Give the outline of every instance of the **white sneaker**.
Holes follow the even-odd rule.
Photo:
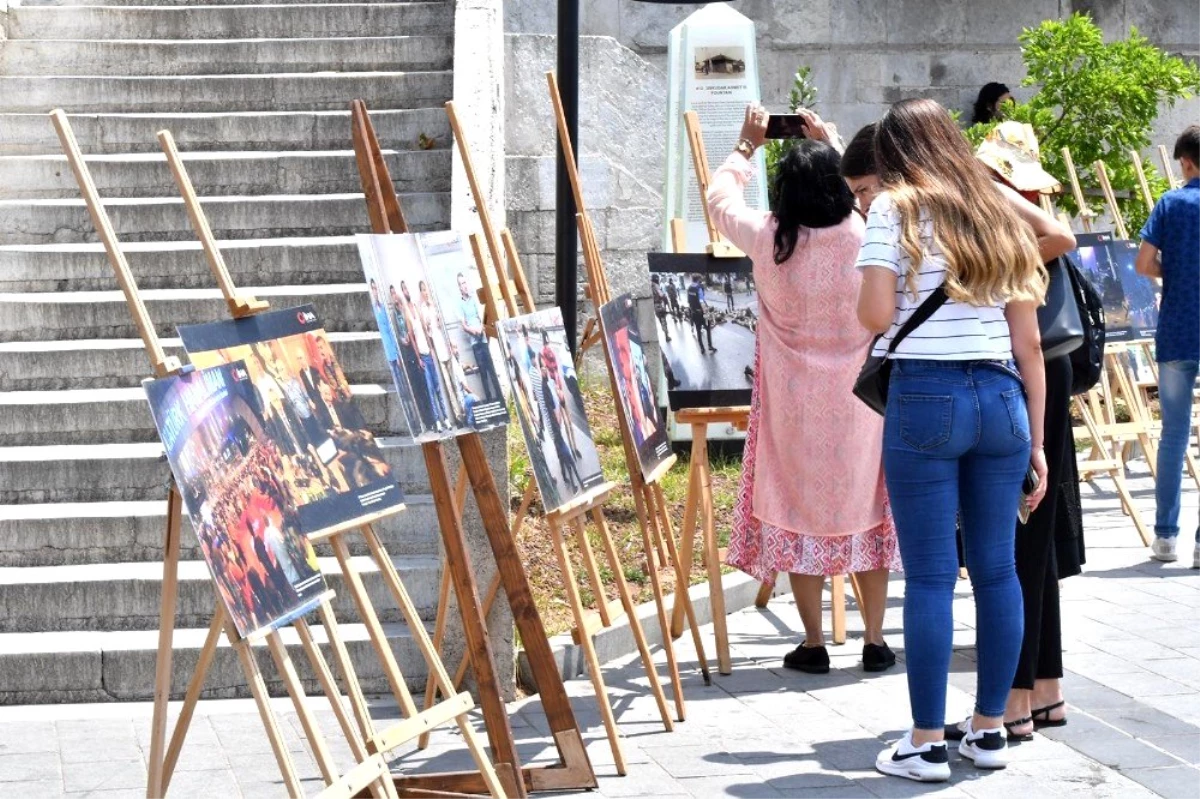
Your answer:
[[[965,735],[959,743],[958,751],[960,755],[973,761],[977,768],[986,769],[1004,769],[1008,763],[1006,736],[1005,727],[978,731],[974,730],[970,719],[967,720]]]
[[[1152,559],[1162,562],[1174,562],[1177,560],[1176,547],[1176,538],[1170,538],[1156,537],[1152,544]]]
[[[948,759],[947,745],[943,742],[925,744],[919,747],[912,745],[911,730],[893,746],[880,753],[876,761],[876,769],[883,774],[901,777],[920,782],[938,782],[947,781],[951,774]]]

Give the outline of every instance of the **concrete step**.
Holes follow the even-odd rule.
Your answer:
[[[43,341],[49,339],[89,338],[139,338],[122,293],[102,292],[26,293],[0,294],[0,341]],[[247,285],[245,291],[269,302],[276,310],[310,303],[315,306],[327,330],[336,331],[363,332],[376,329],[365,284],[340,284],[336,285],[255,288]],[[227,307],[217,289],[160,289],[141,291],[141,295],[160,335],[174,335],[176,325],[204,323],[227,317]]]
[[[150,562],[115,562],[69,566],[0,568],[0,633],[65,631],[132,630],[157,630],[162,594],[162,564]],[[208,567],[202,559],[179,563],[176,627],[200,627],[211,621],[215,597]],[[419,604],[417,609],[423,620],[435,618],[441,562],[437,556],[417,557],[393,557],[393,562],[409,592]],[[387,622],[404,621],[372,557],[351,558],[381,619]],[[322,558],[320,567],[329,587],[337,592],[333,605],[339,620],[361,621],[335,558]]]
[[[156,500],[165,496],[169,470],[160,443],[98,444],[0,447],[0,504],[129,501]],[[379,438],[385,456],[392,469],[393,476],[407,493],[428,493],[428,476],[420,448],[411,443],[411,439]]]
[[[339,236],[370,231],[363,195],[347,193],[201,197],[201,204],[215,236],[220,239],[277,238],[289,236]],[[99,239],[83,200],[59,199],[55,200],[0,200],[0,240],[9,245],[94,242]],[[105,200],[104,204],[119,237],[124,241],[183,241],[196,239],[181,199],[169,198],[124,198]],[[407,193],[399,196],[409,223],[414,230],[446,229],[449,218],[449,193]]]
[[[0,567],[58,566],[112,562],[135,562],[160,561],[164,558],[163,541],[166,522],[165,488],[159,498],[135,502],[47,503],[0,505]],[[405,510],[376,523],[375,528],[389,553],[395,556],[435,556],[439,550],[440,534],[432,496],[426,493],[409,493],[405,499]],[[202,556],[189,522],[185,515],[181,537],[181,558],[198,561]],[[353,555],[366,555],[369,551],[358,535],[348,538]],[[319,542],[316,546],[319,556],[333,556],[328,544]]]
[[[153,693],[158,631],[141,631],[8,633],[0,636],[0,705],[151,700]],[[345,641],[364,692],[382,694],[389,690],[362,624],[339,624],[341,638]],[[250,696],[236,653],[222,638],[201,697],[207,699],[230,698]],[[172,699],[182,699],[196,666],[207,628],[186,628],[173,631]],[[427,667],[406,625],[389,624],[384,629],[409,688],[417,695],[424,689]],[[321,693],[293,629],[287,628],[280,632],[309,695]],[[255,647],[258,663],[272,695],[286,694],[268,653],[261,647]],[[314,637],[324,643],[323,630],[314,625]]]
[[[170,129],[182,151],[227,150],[233,141],[242,150],[343,150],[351,145],[349,98],[344,98],[340,110],[322,111],[202,112],[197,113],[93,114],[69,113],[71,123],[82,148],[88,153],[161,152],[155,137],[158,130]],[[378,110],[368,96],[373,126],[383,146],[402,150],[416,147],[421,133],[434,141],[437,148],[449,148],[451,142],[446,114],[441,107]],[[53,127],[44,113],[0,114],[0,151],[10,154],[58,154],[62,152]]]
[[[424,35],[283,39],[91,40],[16,39],[0,42],[0,74],[29,76],[48,75],[186,75],[326,72],[334,64],[338,71],[353,72],[395,71],[433,71],[451,69],[453,46],[450,35]]]
[[[0,446],[37,446],[63,444],[131,443],[157,441],[158,437],[144,392],[141,388],[87,388],[70,390],[0,392]],[[382,385],[357,385],[350,387],[369,430],[377,436],[407,432],[407,428],[399,402]]]
[[[284,110],[337,110],[346,107],[349,99],[366,97],[374,108],[440,106],[452,96],[452,77],[450,71],[379,72],[248,75],[165,76],[152,77],[26,76],[0,77],[0,112],[48,112],[58,107],[73,113],[96,112],[178,112]]]
[[[0,391],[25,392],[135,388],[149,375],[149,365],[141,339],[84,339],[0,343]],[[390,386],[391,374],[384,360],[377,333],[329,333],[331,343],[347,378],[353,384],[374,384]],[[177,339],[164,339],[163,343],[168,353],[186,360],[186,355]]]
[[[217,242],[229,271],[237,285],[300,285],[353,282],[362,279],[362,268],[353,236],[336,237],[293,237],[277,239],[226,240]],[[0,246],[0,291],[45,292],[115,290],[117,286],[111,266],[101,243],[92,243]],[[169,288],[208,288],[214,285],[213,277],[197,240],[173,242],[123,242],[122,249],[140,287],[144,289]]]
[[[213,151],[183,153],[183,161],[199,196],[338,194],[362,190],[353,150],[303,152]],[[179,192],[163,154],[140,153],[136,154],[90,156],[86,159],[99,193],[105,198],[177,197]],[[0,156],[0,200],[29,199],[77,199],[81,194],[64,156],[40,155],[36,156]],[[418,150],[384,152],[398,193],[450,191],[451,153],[447,150]]]
[[[367,32],[377,36],[448,34],[453,31],[453,4],[444,2],[387,2],[383,3],[269,5],[81,6],[72,7],[16,6],[8,8],[7,30],[9,39],[119,39],[152,40],[354,37]]]

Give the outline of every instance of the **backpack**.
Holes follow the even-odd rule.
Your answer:
[[[688,284],[687,291],[687,299],[690,310],[694,312],[698,312],[702,310],[700,295],[701,289],[700,285],[696,283]]]
[[[1069,354],[1073,373],[1071,392],[1074,395],[1086,393],[1099,382],[1102,373],[1106,333],[1102,297],[1070,257],[1062,259],[1071,281],[1083,326],[1083,343]]]

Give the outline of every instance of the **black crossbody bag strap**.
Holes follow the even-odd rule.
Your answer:
[[[942,284],[938,286],[917,308],[913,314],[902,326],[890,343],[886,355],[892,355],[903,339],[931,317],[949,299]]]

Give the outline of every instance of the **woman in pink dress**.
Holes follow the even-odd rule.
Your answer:
[[[854,208],[854,197],[839,174],[840,155],[828,144],[820,118],[806,111],[808,139],[799,140],[779,162],[774,213],[752,210],[744,202],[744,190],[753,173],[752,155],[764,141],[767,115],[761,107],[750,106],[736,150],[713,176],[707,200],[716,227],[751,258],[760,307],[753,392],[742,474],[727,562],[764,582],[773,582],[777,572],[787,572],[805,631],[804,641],[784,657],[784,666],[813,674],[830,670],[822,623],[821,594],[826,575],[856,574],[865,621],[863,664],[866,671],[883,671],[896,661],[882,634],[889,570],[899,569],[899,555],[882,474],[882,418],[853,396],[852,388],[873,337],[855,322],[860,279],[855,264],[865,224]]]

